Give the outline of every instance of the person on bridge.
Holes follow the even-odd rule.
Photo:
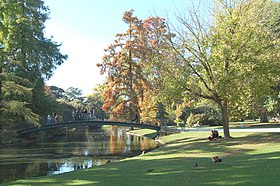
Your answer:
[[[58,123],[59,122],[58,118],[58,114],[55,114],[54,117],[54,123]]]
[[[93,106],[90,110],[90,119],[93,119],[91,120],[95,119],[95,111]]]
[[[136,123],[140,123],[140,114],[138,110],[136,110],[135,113],[135,118],[131,121],[134,122],[135,120]]]
[[[74,109],[72,112],[72,121],[76,121],[75,120],[76,113]]]
[[[51,116],[49,114],[47,117],[47,124],[48,126],[51,122]]]

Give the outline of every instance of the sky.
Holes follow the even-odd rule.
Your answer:
[[[68,54],[68,59],[54,71],[54,75],[46,82],[47,85],[60,87],[65,90],[70,87],[78,88],[86,95],[90,94],[95,86],[103,82],[106,76],[100,76],[100,70],[95,64],[102,62],[102,57],[104,54],[104,48],[114,41],[116,33],[122,33],[127,30],[127,26],[122,20],[123,13],[134,8],[134,15],[141,19],[145,19],[151,16],[167,17],[167,13],[171,18],[176,9],[186,6],[186,2],[192,1],[180,0],[45,0],[45,5],[49,7],[50,11],[50,19],[46,21],[45,35],[49,38],[53,36],[53,41],[62,44],[61,49],[62,54]]]

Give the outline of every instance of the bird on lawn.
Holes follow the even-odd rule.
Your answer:
[[[217,156],[213,156],[212,158],[212,162],[214,163],[218,163],[223,161],[222,160],[221,158]]]

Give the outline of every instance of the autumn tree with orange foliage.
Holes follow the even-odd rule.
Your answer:
[[[124,12],[123,20],[128,26],[127,32],[120,34],[116,34],[116,38],[113,43],[108,46],[105,50],[106,53],[103,57],[103,61],[97,66],[101,68],[101,74],[107,74],[106,86],[104,93],[104,102],[103,109],[110,113],[110,120],[123,120],[127,121],[132,119],[134,115],[134,111],[137,109],[141,110],[141,117],[143,122],[143,116],[155,118],[156,101],[155,100],[160,82],[158,79],[158,74],[157,69],[153,68],[152,64],[157,60],[162,60],[164,57],[164,43],[163,36],[167,34],[166,23],[164,19],[157,17],[150,17],[145,20],[141,20],[134,16],[133,15],[133,10]],[[149,113],[154,113],[152,117]]]

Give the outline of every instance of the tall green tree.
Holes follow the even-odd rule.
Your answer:
[[[84,98],[82,94],[82,90],[77,89],[79,88],[72,87],[68,87],[70,88],[66,89],[65,94],[66,100],[67,98],[70,102],[71,101],[75,99],[78,99],[82,101],[84,100]]]
[[[55,99],[65,98],[65,91],[61,88],[54,86],[45,86],[46,91]]]
[[[265,96],[267,97],[262,97],[256,102],[255,107],[251,107],[254,108],[249,112],[253,113],[257,113],[260,117],[260,122],[267,122],[268,120],[267,116],[275,117],[278,114],[280,114],[280,100],[278,96],[280,95],[279,91],[280,79],[278,75],[279,80],[278,80],[277,84],[273,85],[270,85],[273,87],[270,92]],[[270,2],[266,3],[261,14],[263,26],[270,31],[271,34],[270,39],[276,41],[274,45],[270,47],[276,48],[279,47],[280,31],[280,15],[279,17],[280,9],[280,2],[276,2],[270,1]],[[279,52],[275,54],[275,60],[279,60],[280,56]]]
[[[7,72],[9,65],[5,63],[5,67],[1,67],[1,94],[0,107],[1,105],[0,112],[0,124],[12,123],[17,121],[24,120],[35,124],[39,124],[39,116],[31,111],[30,105],[32,98],[32,86],[31,82],[27,79],[22,77],[17,76],[15,73],[9,73]]]
[[[94,116],[98,119],[105,120],[103,119],[108,119],[108,115],[102,108],[102,107],[104,103],[103,92],[105,88],[104,84],[100,84],[102,85],[99,85],[93,89],[93,93],[87,96],[86,104],[88,109],[89,110],[93,108],[94,110]]]
[[[0,36],[2,75],[5,70],[5,78],[1,79],[1,100],[2,104],[7,103],[11,104],[12,100],[17,103],[25,102],[21,104],[23,109],[12,107],[2,106],[0,111],[10,113],[17,112],[17,118],[23,118],[27,115],[33,116],[29,120],[36,121],[38,118],[35,113],[40,114],[46,113],[45,105],[46,97],[41,96],[45,94],[44,89],[44,80],[50,78],[56,66],[62,64],[67,57],[67,56],[60,53],[59,44],[44,36],[44,22],[48,19],[49,11],[42,0],[0,0],[0,7],[1,12],[0,17]],[[26,110],[25,114],[20,111]],[[8,115],[4,116],[9,119]]]
[[[275,85],[279,77],[279,40],[271,39],[272,35],[269,29],[266,28],[263,22],[262,11],[266,4],[272,1],[261,1],[263,0],[245,1],[234,0],[226,1],[219,0],[214,2],[214,10],[212,20],[207,23],[202,21],[197,12],[192,13],[188,16],[179,14],[177,17],[181,26],[173,29],[177,36],[173,39],[169,39],[169,45],[174,50],[176,57],[172,64],[173,68],[171,72],[167,77],[171,90],[175,88],[175,93],[186,96],[212,100],[220,107],[222,115],[222,120],[225,137],[230,137],[229,126],[229,115],[233,113],[238,107],[242,108],[245,101],[247,104],[267,94],[271,91],[271,85]]]

